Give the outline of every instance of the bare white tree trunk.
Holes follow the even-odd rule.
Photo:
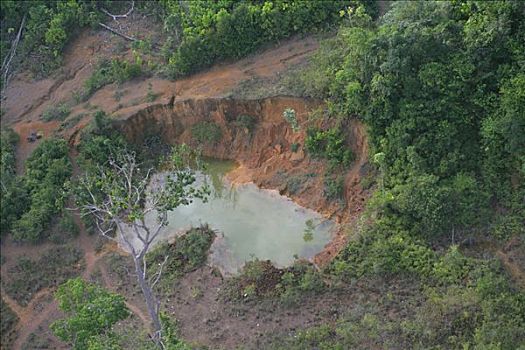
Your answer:
[[[5,90],[7,86],[9,77],[9,70],[11,62],[15,56],[17,47],[19,43],[26,19],[26,15],[24,15],[19,28],[17,35],[13,41],[8,55],[5,57],[1,67],[2,75],[3,86],[3,90]]]
[[[152,338],[160,348],[164,348],[162,341],[162,326],[160,318],[160,303],[153,290],[161,278],[164,267],[168,260],[167,256],[154,273],[148,270],[146,257],[161,231],[168,223],[168,211],[180,205],[188,204],[190,199],[195,197],[204,198],[208,193],[206,188],[195,189],[191,186],[195,180],[187,165],[176,172],[177,176],[167,180],[157,188],[149,189],[151,169],[145,173],[141,172],[134,154],[122,154],[119,162],[110,159],[108,168],[99,167],[99,174],[88,176],[80,181],[80,186],[88,195],[88,199],[83,199],[82,210],[84,214],[94,216],[98,231],[103,236],[124,246],[132,256],[138,283],[142,291],[147,308],[152,321],[153,329]],[[146,223],[146,218],[150,215],[156,215],[157,219],[156,223]],[[111,233],[118,229],[117,238]]]

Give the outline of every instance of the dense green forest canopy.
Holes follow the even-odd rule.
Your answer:
[[[376,204],[382,207],[384,213],[411,232],[429,237],[473,227],[487,227],[493,218],[486,210],[490,208],[506,213],[505,220],[519,224],[524,216],[525,134],[525,42],[524,3],[516,1],[498,2],[457,1],[453,2],[396,2],[377,25],[365,13],[350,13],[350,20],[342,26],[337,37],[326,42],[308,73],[304,75],[304,90],[306,94],[329,99],[334,115],[341,119],[356,116],[365,121],[376,160],[384,178],[384,188],[376,194]]]
[[[197,71],[221,60],[237,59],[252,52],[264,44],[277,41],[298,33],[313,32],[329,28],[341,21],[340,11],[347,7],[366,2],[372,11],[375,7],[373,1],[345,0],[313,1],[283,0],[261,1],[237,1],[233,0],[205,1],[152,0],[145,1],[75,0],[50,0],[23,1],[7,0],[2,2],[2,7],[0,12],[2,51],[1,58],[3,62],[22,24],[24,28],[21,50],[32,58],[30,68],[40,74],[48,74],[59,66],[65,45],[84,27],[95,27],[107,17],[103,11],[114,13],[125,13],[131,2],[138,8],[157,17],[162,22],[166,40],[161,43],[168,68],[166,73],[173,78]]]

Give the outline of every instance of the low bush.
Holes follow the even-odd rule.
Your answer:
[[[65,103],[60,103],[60,104],[48,107],[43,113],[41,117],[42,120],[46,122],[57,120],[60,121],[64,121],[69,115],[71,111],[70,107]]]
[[[163,278],[160,283],[167,288],[178,278],[184,274],[192,271],[204,265],[207,259],[210,248],[215,236],[214,232],[208,226],[203,226],[199,228],[193,228],[183,235],[177,238],[173,244],[165,243],[160,244],[147,255],[148,265],[155,269],[164,262],[165,257],[169,256],[163,270]]]
[[[202,144],[214,144],[218,142],[222,139],[222,130],[218,125],[213,122],[207,121],[204,121],[194,124],[191,129],[192,137],[198,142]]]
[[[81,113],[80,114],[73,116],[63,121],[60,126],[60,131],[70,129],[76,126],[86,115],[87,114]]]
[[[239,275],[228,280],[225,290],[225,296],[231,300],[237,300],[248,301],[266,298],[279,298],[280,302],[287,306],[293,306],[300,302],[303,297],[323,291],[326,287],[320,272],[317,271],[311,263],[304,261],[297,261],[290,267],[282,269],[277,268],[268,260],[262,260],[257,259],[246,262]]]
[[[80,231],[78,227],[73,218],[72,214],[66,211],[63,214],[55,225],[50,229],[50,233],[49,240],[56,244],[61,244],[66,242],[72,238],[78,236]]]
[[[97,285],[88,283],[80,278],[71,279],[59,286],[55,296],[59,304],[59,308],[66,313],[67,317],[53,322],[50,327],[54,334],[60,339],[69,343],[74,350],[89,349],[100,349],[100,347],[93,347],[92,341],[100,335],[106,335],[111,334],[111,329],[113,325],[119,321],[127,318],[131,314],[125,303],[125,298],[121,295],[109,292]],[[97,345],[100,345],[97,340]]]
[[[241,300],[248,301],[250,300],[278,295],[277,285],[280,283],[281,279],[282,271],[278,269],[268,260],[263,260],[255,259],[245,263],[239,275],[234,277],[228,281],[228,284],[224,290],[226,298],[233,300]]]

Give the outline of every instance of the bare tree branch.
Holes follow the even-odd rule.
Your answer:
[[[156,279],[152,280],[154,281],[152,283],[150,278],[150,283],[153,289],[160,279],[163,271],[163,269],[167,262],[169,258],[169,255],[166,255],[164,261],[161,263],[159,268],[156,274],[151,277]]]
[[[110,13],[110,12],[103,8],[101,9],[104,13],[113,18],[114,22],[115,20],[116,22],[117,18],[126,18],[133,12],[134,8],[134,0],[132,0],[131,3],[131,7],[125,14],[119,15],[115,15]]]
[[[99,22],[98,24],[105,29],[106,29],[115,34],[127,40],[135,42],[136,41],[138,41],[139,40],[135,38],[122,33],[113,28],[108,26],[104,24]]]
[[[9,72],[9,68],[12,61],[16,54],[16,50],[19,43],[26,19],[26,15],[24,15],[19,28],[17,35],[13,41],[10,48],[9,54],[5,57],[1,67],[3,84],[3,89],[5,90],[7,86],[8,82]]]

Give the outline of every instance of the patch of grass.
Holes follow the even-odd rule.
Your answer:
[[[212,144],[216,143],[222,139],[222,131],[216,123],[208,121],[202,121],[192,126],[191,131],[193,138],[200,143]]]
[[[18,322],[18,318],[8,305],[1,299],[0,319],[1,337],[1,341],[2,347],[9,348],[14,338],[15,334],[14,335],[16,325]]]
[[[32,298],[39,290],[50,287],[55,287],[68,279],[78,275],[81,270],[81,265],[82,253],[79,249],[69,246],[61,246],[48,249],[39,259],[34,260],[24,257],[19,258],[17,264],[8,270],[9,278],[4,278],[2,281],[3,286],[8,295],[18,302],[21,306],[26,306]]]
[[[41,117],[42,120],[46,122],[54,121],[55,120],[64,121],[70,113],[71,111],[69,106],[65,103],[60,103],[60,104],[48,107],[43,113]]]

